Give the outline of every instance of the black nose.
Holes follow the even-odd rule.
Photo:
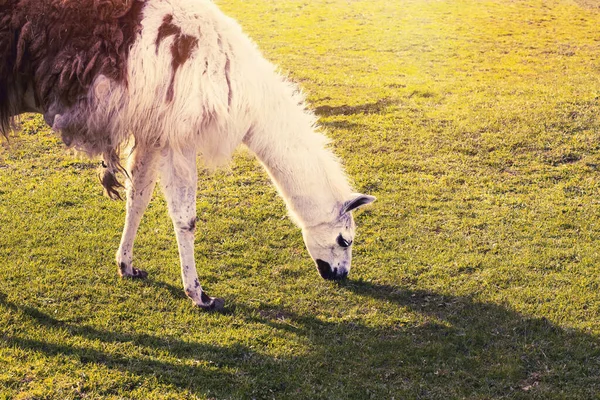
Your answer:
[[[338,268],[331,268],[330,264],[322,260],[318,259],[316,261],[318,270],[322,278],[329,280],[340,280],[346,278],[348,272],[344,270],[343,272],[338,273]]]

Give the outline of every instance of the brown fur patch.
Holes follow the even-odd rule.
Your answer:
[[[22,97],[28,84],[32,84],[35,98],[42,110],[47,111],[52,105],[60,109],[66,109],[74,105],[85,96],[95,77],[102,74],[117,82],[125,82],[128,52],[141,28],[140,21],[145,0],[81,0],[75,1],[53,0],[0,0],[0,88],[0,132],[7,133],[10,117],[22,112]]]
[[[185,63],[191,56],[193,52],[198,46],[198,38],[188,35],[182,34],[180,27],[173,24],[173,15],[166,15],[163,20],[162,24],[159,28],[155,43],[157,52],[160,44],[167,36],[174,36],[173,42],[171,46],[172,62],[171,61],[172,73],[170,83],[167,92],[166,98],[168,102],[172,101],[174,97],[174,82],[176,73],[179,67]]]
[[[177,26],[172,23],[173,19],[173,15],[166,15],[163,19],[163,23],[159,28],[157,37],[155,41],[156,51],[157,55],[159,46],[163,39],[167,37],[172,35],[176,35],[176,36],[181,34],[181,29]]]

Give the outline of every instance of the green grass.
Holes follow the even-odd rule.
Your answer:
[[[124,217],[124,204],[102,197],[95,163],[69,154],[36,116],[23,117],[22,132],[3,144],[0,157],[0,398],[33,399],[162,398],[239,399],[600,399],[600,10],[592,1],[462,1],[220,0],[219,5],[241,23],[266,54],[306,90],[358,190],[378,196],[377,203],[357,215],[358,234],[350,280],[341,284],[321,281],[305,250],[300,233],[285,216],[285,207],[258,163],[240,151],[230,169],[200,177],[196,255],[201,281],[210,294],[227,298],[225,314],[207,314],[193,308],[181,289],[175,240],[164,200],[157,194],[149,206],[136,243],[136,265],[150,272],[149,281],[121,281],[117,276],[114,258]]]

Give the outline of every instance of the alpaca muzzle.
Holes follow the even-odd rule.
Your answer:
[[[318,259],[317,258],[316,262],[318,270],[322,278],[329,280],[341,280],[347,277],[348,273],[348,270],[339,268],[332,268],[330,264],[322,260]]]

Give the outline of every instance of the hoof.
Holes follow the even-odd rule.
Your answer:
[[[224,308],[225,303],[224,299],[220,298],[211,298],[209,303],[207,304],[202,304],[197,306],[205,311],[216,311],[218,312],[223,310]]]
[[[132,273],[127,273],[126,270],[124,263],[119,264],[119,274],[122,278],[137,279],[143,279],[147,278],[148,274],[146,271],[138,269],[134,267],[132,267]]]
[[[133,269],[133,274],[128,278],[137,279],[146,279],[148,275],[148,274],[146,271],[135,268],[131,268]]]

